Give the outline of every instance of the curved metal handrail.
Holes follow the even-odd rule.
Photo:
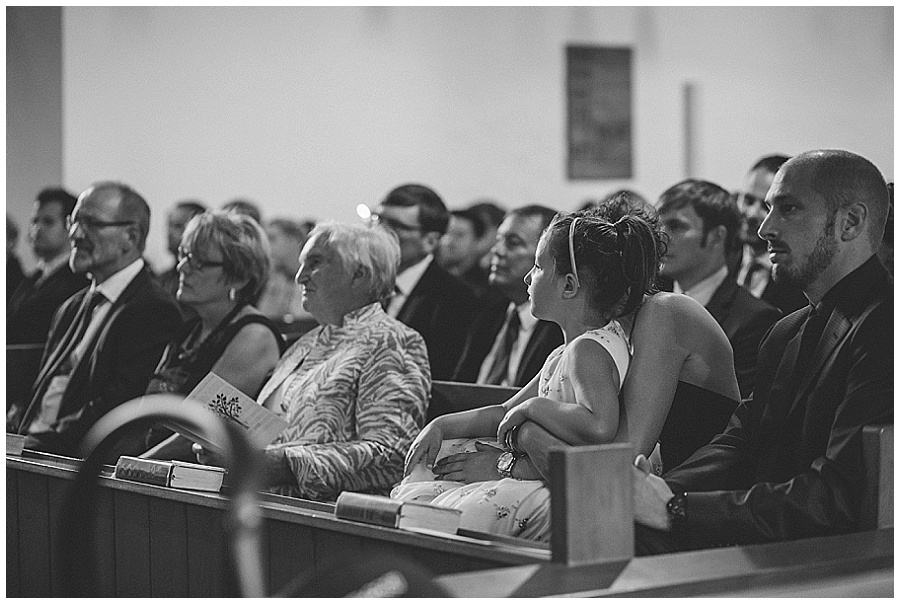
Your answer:
[[[61,584],[66,595],[80,597],[99,595],[94,552],[94,504],[96,500],[96,483],[105,459],[110,453],[116,440],[140,427],[148,428],[157,420],[175,421],[210,437],[211,442],[226,442],[225,457],[233,488],[225,529],[230,539],[230,550],[240,593],[242,597],[261,597],[265,595],[261,534],[262,518],[255,493],[261,488],[262,462],[260,453],[248,441],[242,430],[199,406],[185,404],[179,396],[159,394],[143,397],[118,406],[98,420],[86,436],[83,445],[86,455],[62,512],[60,543]]]

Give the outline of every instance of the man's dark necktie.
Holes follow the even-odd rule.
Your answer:
[[[508,373],[511,352],[518,338],[520,326],[519,314],[517,309],[513,308],[507,319],[503,335],[503,339],[495,357],[490,370],[486,379],[487,384],[501,385],[506,378]]]
[[[52,379],[57,376],[70,374],[73,368],[72,354],[85,335],[92,318],[94,309],[106,298],[102,293],[95,291],[86,296],[57,348],[59,352],[49,359],[51,366],[43,373],[39,383],[35,385],[34,396],[28,408],[21,418],[18,429],[19,434],[24,432],[30,424],[36,412],[40,409],[41,401]]]
[[[785,414],[796,394],[796,390],[804,380],[804,375],[828,319],[813,306],[797,334],[788,343],[777,372],[772,394],[777,397],[780,393],[783,400]]]

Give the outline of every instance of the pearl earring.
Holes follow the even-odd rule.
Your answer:
[[[229,291],[229,300],[233,302],[236,298],[236,292],[235,288],[232,287]]]

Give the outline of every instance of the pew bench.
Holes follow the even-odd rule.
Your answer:
[[[99,584],[103,595],[119,597],[187,597],[233,596],[226,567],[226,538],[222,525],[229,499],[217,493],[180,490],[112,478],[110,465],[99,480],[95,538]],[[550,561],[550,550],[526,541],[511,539],[487,540],[485,535],[428,535],[334,518],[334,505],[262,493],[258,496],[264,519],[263,546],[269,593],[276,593],[300,572],[324,568],[337,558],[352,554],[402,557],[416,562],[433,574],[474,570]],[[62,596],[58,561],[59,510],[79,468],[80,461],[26,450],[22,456],[7,456],[7,597]]]

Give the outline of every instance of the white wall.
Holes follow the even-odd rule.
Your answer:
[[[477,197],[490,196],[511,207],[538,202],[565,210],[626,184],[653,198],[683,176],[682,85],[689,80],[697,91],[695,174],[734,189],[756,157],[774,151],[792,153],[811,148],[842,147],[866,155],[893,179],[893,8],[655,8],[651,7],[489,8],[65,8],[63,22],[63,178],[70,188],[80,190],[97,179],[122,179],[147,196],[155,219],[147,255],[157,264],[167,263],[163,234],[165,208],[182,197],[199,197],[215,207],[237,195],[259,200],[266,214],[354,220],[356,203],[375,204],[391,187],[414,180],[434,187],[451,207],[461,207]],[[634,120],[635,178],[631,181],[567,181],[565,174],[565,44],[631,45],[634,49]]]

